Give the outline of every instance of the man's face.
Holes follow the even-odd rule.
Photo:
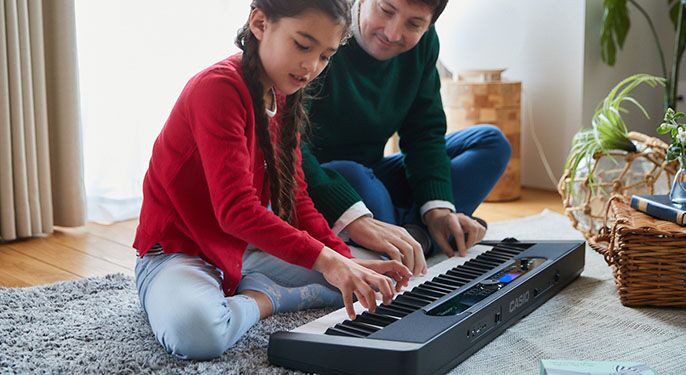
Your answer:
[[[387,60],[411,49],[417,44],[430,25],[434,10],[429,6],[421,2],[411,2],[407,0],[360,0],[360,15],[359,19],[361,39],[360,44],[365,51],[378,60]]]

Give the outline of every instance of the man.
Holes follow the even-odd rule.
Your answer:
[[[403,262],[416,275],[426,272],[425,256],[442,250],[445,254],[465,256],[467,249],[483,238],[486,227],[470,216],[502,175],[511,154],[511,146],[496,127],[488,125],[475,126],[445,137],[446,123],[440,96],[440,82],[436,67],[439,49],[438,38],[433,25],[447,4],[447,0],[358,0],[353,7],[353,38],[334,56],[322,78],[322,87],[309,109],[311,128],[306,138],[310,145],[303,146],[303,165],[310,195],[336,233],[343,232],[355,243],[373,251]],[[384,145],[395,132],[399,133],[401,153],[383,158]]]

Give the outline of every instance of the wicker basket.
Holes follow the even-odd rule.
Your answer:
[[[613,222],[611,228],[606,225],[602,227],[599,234],[589,240],[589,245],[603,256],[608,264],[612,267],[621,302],[624,306],[686,306],[686,228],[674,223],[653,218],[631,208],[625,196],[617,195],[611,198],[609,203],[606,222]]]

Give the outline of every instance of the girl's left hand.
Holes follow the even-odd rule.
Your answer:
[[[412,274],[408,268],[398,261],[392,260],[379,260],[357,259],[356,258],[352,261],[364,267],[372,270],[378,273],[391,277],[395,282],[395,289],[397,293],[404,287],[408,285],[409,280]]]

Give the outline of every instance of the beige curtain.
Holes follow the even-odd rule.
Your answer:
[[[74,0],[0,0],[0,240],[5,241],[51,233],[54,225],[67,226],[79,226],[85,224],[85,202],[81,138]]]

